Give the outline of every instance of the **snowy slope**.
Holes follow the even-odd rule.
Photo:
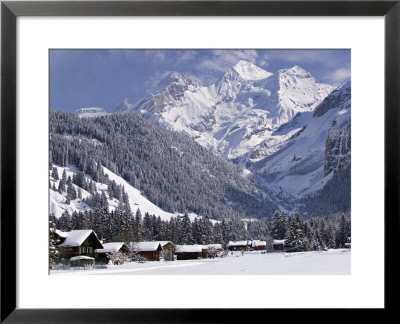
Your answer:
[[[178,216],[179,215],[166,212],[151,202],[142,195],[140,191],[135,188],[123,179],[103,166],[104,174],[108,175],[109,179],[115,181],[117,185],[123,185],[128,196],[132,212],[135,213],[139,208],[143,216],[147,212],[151,215],[159,216],[163,220],[168,220],[172,217]],[[79,198],[72,200],[68,206],[65,202],[66,198],[66,193],[61,194],[58,192],[50,189],[50,213],[59,218],[66,209],[71,214],[75,211],[80,212],[78,211],[92,210],[90,206],[89,206]],[[60,179],[65,169],[67,177],[70,176],[79,171],[75,166],[71,165],[67,167],[62,167],[54,165],[57,169]],[[102,183],[94,182],[97,190],[100,194],[103,190],[108,197],[107,185]],[[119,201],[115,199],[108,199],[109,207],[109,211],[114,210],[118,207]],[[90,196],[90,193],[81,188],[82,198],[86,198]],[[50,182],[51,186],[55,183],[56,188],[58,188],[59,180],[55,181],[50,175]],[[196,218],[202,218],[193,213],[189,213],[189,217],[192,221]],[[90,176],[86,175],[87,180],[91,180]],[[77,185],[73,184],[73,185],[77,191],[78,189]],[[210,220],[215,224],[216,220]]]
[[[350,136],[350,116],[351,106],[350,101],[351,83],[347,82],[334,91],[316,108],[314,113],[298,117],[304,119],[301,123],[302,127],[296,129],[283,127],[276,135],[281,146],[280,150],[255,164],[252,168],[262,174],[264,185],[277,192],[284,191],[296,197],[301,197],[321,189],[332,177],[332,170],[327,170],[327,161],[331,163],[331,169],[339,167],[343,168],[350,164],[350,147],[340,147],[329,160],[331,150],[327,145],[329,136],[330,143],[334,143],[334,137],[342,136],[342,141],[336,141],[340,146],[344,143],[349,146]],[[271,140],[276,136],[272,135]],[[283,142],[282,138],[287,138]]]
[[[76,114],[81,118],[87,118],[96,117],[109,114],[102,108],[94,107],[91,107],[87,108],[81,108],[76,110]]]
[[[310,112],[333,90],[332,86],[319,83],[312,77],[310,73],[297,66],[279,71],[275,74],[264,70],[249,62],[241,60],[224,74],[217,83],[206,86],[202,85],[198,80],[186,74],[172,73],[162,80],[154,93],[144,98],[135,104],[130,104],[126,101],[118,107],[116,112],[138,114],[156,124],[161,125],[169,129],[185,133],[191,136],[200,144],[228,160],[233,160],[244,165],[249,159],[254,158],[261,159],[266,152],[259,149],[271,146],[271,150],[275,151],[274,144],[268,140],[272,133],[299,113]]]

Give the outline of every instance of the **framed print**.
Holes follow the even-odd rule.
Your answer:
[[[236,322],[236,313],[265,316],[268,309],[362,308],[393,309],[392,291],[397,279],[390,263],[398,231],[398,213],[399,2],[395,1],[130,1],[122,2],[6,1],[2,2],[1,189],[1,320],[7,322],[228,322]]]

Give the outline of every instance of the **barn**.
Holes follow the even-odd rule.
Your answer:
[[[266,241],[256,240],[251,242],[251,246],[253,250],[266,250],[266,245],[267,245]]]
[[[160,253],[162,250],[161,244],[158,242],[131,242],[129,246],[132,252],[136,252],[143,257],[150,261],[159,261],[160,259]]]
[[[231,251],[243,251],[248,249],[249,247],[249,242],[247,241],[229,241],[228,245],[227,243],[227,248]]]
[[[274,251],[281,251],[283,252],[285,248],[285,242],[286,240],[284,239],[282,240],[273,240],[273,245]]]
[[[129,249],[128,245],[123,242],[111,242],[109,243],[103,243],[103,248],[101,249],[97,249],[95,250],[95,254],[96,262],[101,263],[108,263],[110,258],[109,257],[110,254],[112,254],[120,252],[126,254],[130,253],[130,247]]]
[[[177,245],[175,249],[175,253],[177,256],[177,260],[197,259],[202,257],[202,245]]]
[[[173,243],[169,241],[158,241],[158,243],[160,243],[162,249],[161,254],[162,259],[166,261],[173,261],[174,259],[174,251],[175,247]]]
[[[69,259],[72,257],[83,255],[93,258],[95,258],[95,250],[104,248],[102,244],[93,230],[75,230],[68,232],[56,231],[56,234],[61,238],[61,243],[56,246],[60,253],[60,257],[64,259]]]
[[[216,257],[218,253],[222,252],[223,250],[222,244],[209,244],[207,245],[203,245],[202,248],[202,257],[205,258],[212,258]]]

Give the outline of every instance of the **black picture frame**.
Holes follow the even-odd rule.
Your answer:
[[[28,309],[16,309],[16,274],[17,270],[16,257],[16,207],[17,176],[16,135],[16,19],[20,16],[385,16],[385,22],[385,258],[385,311],[393,310],[397,307],[395,294],[398,282],[397,268],[390,266],[397,255],[395,239],[399,237],[400,196],[399,191],[399,162],[400,148],[399,141],[400,119],[400,0],[388,1],[279,1],[260,1],[95,1],[2,1],[1,6],[1,242],[1,322],[10,323],[141,323],[154,322],[159,323],[238,322],[242,315],[254,320],[265,316],[266,310],[220,309],[209,310],[199,309]],[[267,310],[272,314],[278,310]]]

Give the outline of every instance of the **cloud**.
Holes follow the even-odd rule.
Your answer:
[[[270,59],[276,61],[284,62],[288,64],[297,64],[301,66],[303,64],[320,64],[326,67],[332,68],[337,67],[338,61],[338,50],[326,50],[327,49],[315,50],[308,49],[306,50],[270,50],[269,55]],[[339,51],[343,52],[343,50],[339,50]]]
[[[156,71],[156,72],[149,76],[144,82],[145,87],[149,93],[150,92],[153,91],[160,82],[162,80],[172,71],[163,71],[165,72]]]
[[[350,79],[351,75],[351,69],[348,67],[343,67],[345,68],[340,68],[330,73],[324,77],[324,80],[326,80],[331,83],[337,85],[339,85],[344,82]]]
[[[258,52],[255,50],[230,50],[220,49],[218,50],[214,50],[208,51],[196,58],[196,63],[193,68],[196,70],[198,77],[206,83],[213,82],[218,78],[225,72],[233,66],[240,60],[246,60],[251,62],[256,63],[259,56]]]

